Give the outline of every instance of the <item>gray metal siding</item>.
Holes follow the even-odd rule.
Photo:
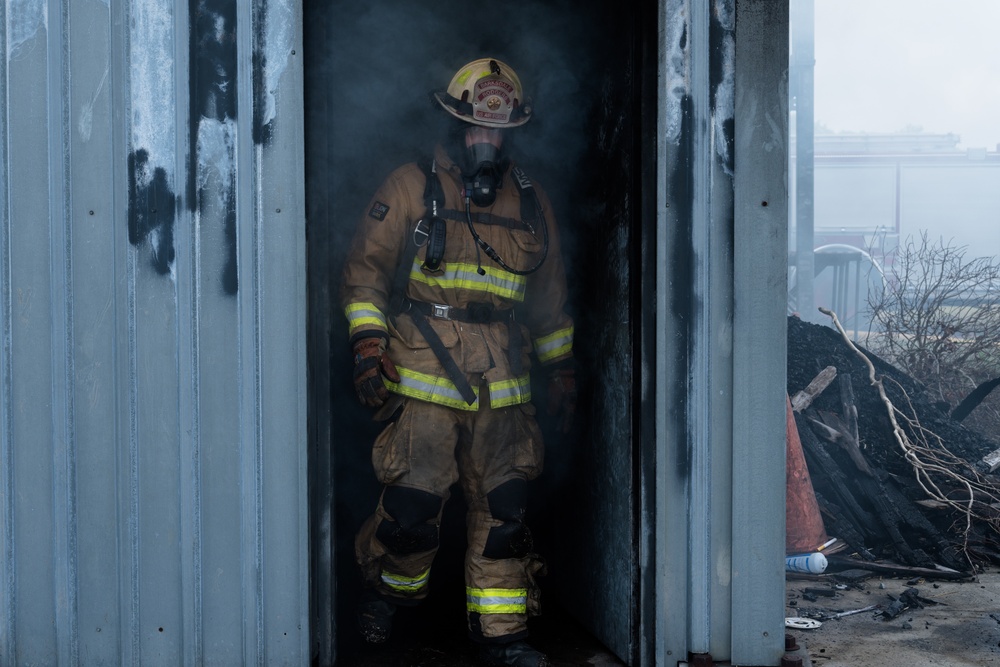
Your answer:
[[[655,469],[644,469],[644,545],[644,599],[655,601],[655,617],[645,617],[642,664],[673,664],[694,653],[742,665],[777,665],[783,652],[783,568],[785,413],[785,271],[787,196],[787,3],[770,0],[661,0],[656,253],[656,376],[666,379],[655,386]]]
[[[0,537],[0,664],[304,665],[309,659],[305,396],[305,258],[300,23],[298,3],[272,0],[236,5],[220,1],[48,2],[10,0],[1,7],[0,130]]]
[[[731,663],[743,665],[779,664],[783,653],[785,596],[784,549],[786,420],[782,407],[786,398],[786,372],[787,344],[786,317],[788,188],[787,183],[787,159],[788,3],[765,0],[738,1],[736,5],[736,46],[734,151],[736,159],[734,186],[734,269],[735,283],[733,317],[733,441],[731,585],[732,592]]]

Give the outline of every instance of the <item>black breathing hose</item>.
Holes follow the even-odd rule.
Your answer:
[[[466,193],[465,200],[465,209],[467,225],[477,246],[477,256],[480,248],[493,261],[506,271],[516,275],[528,275],[537,271],[547,258],[549,243],[547,224],[544,214],[539,210],[539,217],[542,230],[543,242],[541,256],[535,265],[528,269],[522,270],[512,268],[501,258],[494,248],[481,238],[476,231],[472,221],[470,201],[470,196]],[[480,265],[477,269],[478,275],[485,275],[485,271]]]

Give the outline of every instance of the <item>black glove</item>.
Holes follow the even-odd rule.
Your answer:
[[[389,393],[382,379],[383,375],[393,382],[400,383],[400,377],[392,361],[384,354],[386,347],[386,339],[382,337],[368,337],[358,340],[353,347],[355,358],[355,368],[353,374],[353,381],[358,398],[362,404],[371,407],[381,407],[389,397]]]
[[[549,375],[548,390],[548,400],[547,413],[551,416],[561,415],[560,428],[561,433],[568,433],[571,429],[575,413],[577,398],[575,378],[575,370],[573,366],[565,366],[551,371]]]

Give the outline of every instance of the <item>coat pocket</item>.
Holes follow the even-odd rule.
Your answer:
[[[376,438],[372,451],[372,465],[377,478],[383,484],[391,484],[410,471],[410,463],[412,435],[412,425],[411,411],[408,400],[403,406],[398,418],[387,426]]]
[[[524,560],[526,561],[525,568],[527,588],[526,610],[529,617],[539,616],[542,612],[541,599],[541,590],[537,580],[539,576],[543,576],[547,574],[547,568],[544,560],[536,554],[531,554]]]
[[[527,230],[511,230],[509,234],[516,248],[530,256],[541,251],[542,245],[541,239],[535,234]]]
[[[420,332],[410,315],[404,312],[389,323],[389,331],[391,338],[397,340],[402,346],[411,350],[425,349],[429,347],[429,344]],[[441,341],[445,348],[451,349],[458,343],[459,337],[456,323],[452,321],[427,318],[428,322]],[[390,352],[394,346],[390,342]]]
[[[530,403],[525,403],[514,408],[514,414],[517,421],[517,438],[513,448],[513,469],[521,473],[528,479],[534,479],[542,472],[544,460],[544,447],[542,433],[535,419],[535,407]]]

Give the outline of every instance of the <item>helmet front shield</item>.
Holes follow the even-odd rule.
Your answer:
[[[454,76],[446,91],[435,92],[432,97],[452,116],[469,123],[487,127],[515,127],[525,124],[531,117],[531,104],[525,100],[519,77],[504,63],[494,59],[479,59],[461,68]]]

